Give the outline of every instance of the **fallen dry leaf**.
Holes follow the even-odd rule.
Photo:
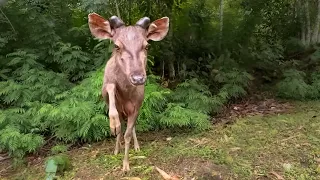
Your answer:
[[[284,178],[280,175],[277,173],[273,171],[269,173],[273,175],[279,180],[284,180]]]
[[[235,148],[230,148],[231,153],[232,152],[237,151],[241,149],[240,147],[233,147]]]
[[[311,146],[311,144],[309,143],[303,143],[300,145],[307,146]]]
[[[132,159],[145,159],[147,157],[145,156],[136,156],[132,157]]]
[[[300,136],[300,134],[292,136],[291,136],[287,138],[280,140],[280,142],[282,142],[290,140]]]
[[[190,140],[193,144],[194,143],[198,145],[202,145],[205,144],[209,142],[209,139],[205,138],[198,139],[196,138],[189,138],[189,142]]]
[[[240,117],[267,114],[277,114],[281,113],[286,112],[293,108],[293,107],[290,103],[286,103],[280,102],[272,98],[268,97],[264,97],[266,95],[262,95],[264,98],[257,97],[253,96],[250,96],[250,98],[243,99],[241,102],[229,105],[224,107],[224,109],[212,120],[216,123],[220,121],[225,122],[225,123],[232,122],[232,119]]]
[[[120,179],[127,180],[141,180],[141,178],[137,177],[124,177]]]
[[[155,168],[165,180],[171,180],[171,176],[164,171],[159,168],[155,166]]]
[[[170,180],[180,180],[181,178],[179,176],[175,175],[173,176],[172,176]]]
[[[96,157],[99,152],[99,150],[96,150],[91,152],[91,156],[92,158],[96,158]]]
[[[155,166],[156,169],[165,180],[180,180],[181,178],[179,176],[175,175],[171,176],[164,171],[159,168]]]

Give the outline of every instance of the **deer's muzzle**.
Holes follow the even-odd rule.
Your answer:
[[[130,76],[130,80],[133,85],[143,85],[145,83],[146,79],[147,78],[143,75],[139,74],[134,74]]]

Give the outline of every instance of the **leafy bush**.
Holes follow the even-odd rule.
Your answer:
[[[187,80],[184,82],[178,85],[174,92],[174,93],[171,94],[170,99],[175,103],[180,103],[184,104],[183,107],[194,110],[201,113],[208,114],[211,112],[213,104],[215,103],[213,100],[211,92],[209,90],[208,86],[207,86],[200,82],[197,78],[192,78],[194,79]]]
[[[251,81],[254,79],[252,75],[248,73],[245,69],[242,68],[236,60],[232,58],[230,53],[228,51],[226,54],[222,54],[216,61],[211,64],[212,67],[211,72],[211,76],[216,87],[217,91],[215,96],[213,97],[215,102],[213,108],[213,112],[219,112],[222,106],[230,100],[238,98],[246,95]]]
[[[290,39],[285,42],[285,50],[286,54],[291,54],[299,52],[304,50],[304,46],[301,41],[300,39],[295,38],[291,37]]]
[[[162,87],[155,81],[159,79],[160,78],[152,75],[147,77],[149,78],[148,79],[145,88],[145,94],[144,101],[137,120],[137,131],[144,131],[151,130],[159,128],[159,124],[158,121],[160,117],[160,115],[163,111],[168,101],[168,96],[171,92],[170,90]]]
[[[312,99],[319,99],[320,97],[320,73],[318,72],[313,72],[311,75],[311,82],[310,86],[311,86],[309,93],[309,97]]]
[[[20,164],[21,160],[24,156],[27,153],[31,153],[36,151],[40,147],[44,144],[44,137],[33,133],[23,133],[17,128],[13,126],[6,126],[5,128],[1,128],[0,131],[0,151],[4,150],[8,152],[10,156],[14,157],[14,164],[15,166]]]
[[[191,109],[185,108],[185,104],[183,104],[169,103],[167,108],[165,110],[161,115],[160,121],[159,121],[161,125],[168,127],[174,128],[175,127],[189,127],[193,128],[197,130],[205,130],[209,128],[210,128],[210,124],[209,117],[207,114]]]
[[[289,69],[284,72],[284,79],[277,84],[278,97],[279,96],[284,98],[297,99],[301,100],[307,98],[308,98],[310,91],[312,87],[306,83],[304,77],[305,79],[306,74],[304,72],[293,69]]]
[[[59,91],[53,93],[50,100],[43,99],[42,102],[33,101],[33,99],[23,100],[19,104],[24,106],[21,108],[9,108],[2,111],[0,118],[0,127],[1,131],[0,146],[2,150],[10,151],[13,156],[18,158],[23,156],[27,152],[34,152],[43,145],[45,136],[53,136],[65,142],[74,142],[78,141],[89,142],[98,141],[110,136],[108,118],[105,112],[105,105],[101,97],[101,91],[103,72],[103,67],[97,71],[89,74],[80,84],[58,94]],[[139,116],[137,127],[137,131],[143,131],[168,127],[189,127],[201,130],[207,129],[209,127],[209,120],[210,106],[214,103],[210,92],[206,86],[201,84],[195,79],[182,83],[174,92],[162,87],[155,81],[160,78],[154,76],[149,76],[146,87],[144,103]],[[10,97],[10,93],[14,93],[9,86],[5,92],[9,94],[3,98]],[[55,84],[49,84],[48,88],[55,87]],[[35,92],[41,91],[35,88]]]

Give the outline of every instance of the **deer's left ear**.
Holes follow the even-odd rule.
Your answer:
[[[167,17],[163,17],[161,18],[156,20],[152,22],[148,28],[147,34],[147,38],[148,40],[159,41],[163,39],[167,34],[169,29],[169,18]]]

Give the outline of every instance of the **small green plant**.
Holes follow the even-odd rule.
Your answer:
[[[67,147],[63,145],[57,145],[52,148],[51,149],[51,153],[52,155],[48,157],[45,163],[46,180],[53,180],[56,176],[57,173],[61,174],[65,171],[70,170],[72,165],[71,164],[69,157],[64,153],[67,151]]]

